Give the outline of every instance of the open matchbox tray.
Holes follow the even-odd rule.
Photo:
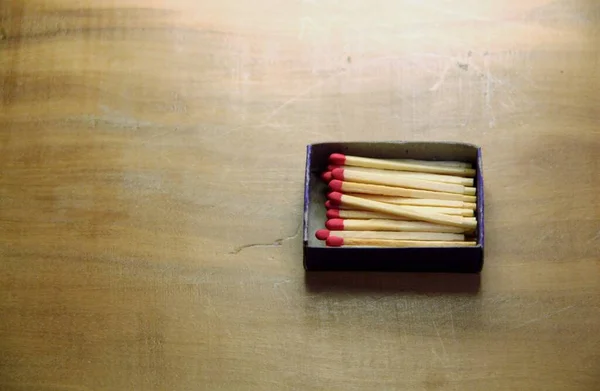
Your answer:
[[[307,150],[305,174],[303,232],[303,262],[306,271],[372,271],[477,273],[482,270],[484,259],[484,193],[481,148],[472,144],[448,142],[341,142],[337,143],[321,143],[308,145]],[[475,181],[477,196],[475,213],[477,228],[475,233],[476,245],[468,247],[404,247],[400,248],[378,247],[327,247],[324,242],[315,237],[316,231],[325,227],[326,217],[325,202],[327,198],[328,186],[320,177],[328,165],[329,156],[333,153],[371,158],[390,159],[411,159],[439,161],[459,161],[471,163],[476,170]]]

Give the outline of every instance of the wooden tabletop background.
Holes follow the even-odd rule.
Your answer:
[[[1,0],[0,9],[0,390],[35,390],[599,390],[600,383],[600,4],[591,0],[420,1],[316,0],[118,0]],[[336,141],[431,140],[472,142],[482,146],[486,184],[486,263],[481,276],[347,273],[306,275],[302,267],[301,226],[302,192],[306,143]]]

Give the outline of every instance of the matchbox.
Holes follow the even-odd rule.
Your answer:
[[[307,146],[304,193],[303,236],[303,262],[306,271],[381,271],[477,273],[481,271],[484,263],[484,193],[481,148],[472,144],[449,142],[393,142],[349,142],[312,144]],[[390,159],[390,161],[427,161],[436,164],[447,161],[469,163],[471,168],[472,186],[467,188],[477,195],[473,199],[471,217],[465,217],[464,221],[470,219],[476,223],[470,234],[471,244],[467,246],[452,243],[442,247],[430,247],[405,245],[401,247],[382,247],[374,245],[337,246],[337,240],[324,241],[318,238],[320,229],[331,228],[338,220],[326,222],[335,212],[327,210],[328,200],[332,193],[328,181],[333,184],[331,174],[326,174],[332,154],[371,159]],[[358,169],[354,172],[348,168],[348,174],[353,174],[358,178],[370,174],[369,169]],[[376,207],[380,204],[353,198],[351,193],[342,195],[350,202],[369,202]],[[443,191],[455,189],[456,185],[437,184]],[[393,183],[414,180],[413,178],[392,178]],[[443,215],[452,222],[463,218]],[[389,176],[376,174],[375,177],[388,180]],[[456,234],[440,232],[440,236],[451,236]],[[397,210],[410,210],[402,205]],[[341,186],[338,180],[332,187]],[[341,193],[336,193],[338,198],[342,197]],[[394,236],[398,233],[385,233]]]

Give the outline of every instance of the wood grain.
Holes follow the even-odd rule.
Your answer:
[[[600,130],[600,6],[588,0],[427,1],[305,0],[294,1],[157,1],[7,0],[0,2],[0,360],[0,389],[5,390],[474,390],[597,390],[600,384]],[[338,274],[304,275],[300,239],[304,153],[306,143],[337,140],[401,140],[458,140],[483,146],[486,183],[486,265],[481,276]]]

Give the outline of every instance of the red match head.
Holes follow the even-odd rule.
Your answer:
[[[330,163],[336,165],[344,165],[346,160],[346,156],[344,154],[334,153],[330,155],[329,160]]]
[[[332,176],[334,179],[343,181],[344,179],[344,169],[342,168],[337,168],[331,171]]]
[[[332,201],[331,200],[327,200],[325,203],[325,207],[328,209],[339,209],[340,205],[339,204]]]
[[[339,209],[329,209],[328,211],[327,209],[326,215],[328,219],[339,219],[340,217],[340,213]]]
[[[317,239],[322,240],[326,240],[330,235],[330,231],[326,229],[319,229],[321,230],[317,230],[315,235]]]
[[[329,236],[326,240],[326,245],[332,247],[339,247],[343,245],[344,243],[344,239],[340,237],[334,236]]]
[[[335,191],[328,193],[328,198],[335,204],[341,204],[342,200],[342,193]],[[332,182],[334,182],[333,180]]]
[[[329,188],[335,192],[341,192],[342,190],[343,182],[339,180],[335,179],[331,180],[329,183]]]
[[[329,165],[328,165],[327,169],[328,171],[332,171],[337,168],[340,168],[341,166],[331,164]]]
[[[337,218],[339,219],[329,219],[325,224],[328,229],[334,231],[339,231],[344,230],[344,221],[345,220]]]
[[[321,176],[322,180],[326,182],[330,182],[332,179],[332,175],[331,171],[325,171]]]

